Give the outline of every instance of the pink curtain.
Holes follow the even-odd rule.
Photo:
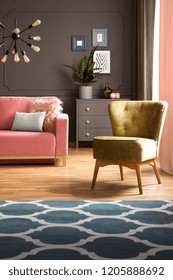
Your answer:
[[[162,170],[168,173],[173,175],[173,0],[160,0],[160,100],[165,100],[169,103],[169,107],[166,119],[162,137],[160,148],[160,165]]]

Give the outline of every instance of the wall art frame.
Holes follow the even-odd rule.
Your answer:
[[[87,36],[85,35],[75,35],[71,36],[71,50],[74,51],[86,51],[87,49]]]
[[[111,72],[111,55],[110,50],[96,50],[93,57],[93,61],[95,62],[95,68],[99,68],[101,69],[97,71],[100,71],[101,73],[102,74],[110,74]]]
[[[96,28],[92,29],[92,45],[93,47],[97,46],[102,47],[107,47],[108,44],[107,39],[107,29],[94,29]]]

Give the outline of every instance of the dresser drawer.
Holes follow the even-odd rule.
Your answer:
[[[79,116],[79,121],[78,119],[79,124],[79,128],[110,128],[110,120],[108,116]]]
[[[112,134],[112,129],[106,128],[105,129],[99,128],[101,129],[97,128],[99,129],[79,129],[79,141],[93,141],[93,138],[96,136],[100,136],[104,135],[107,136],[111,136]]]
[[[111,101],[104,102],[100,102],[99,101],[95,102],[91,103],[92,102],[87,102],[79,104],[79,109],[78,107],[79,113],[79,115],[95,115],[93,116],[98,115],[102,116],[104,115],[108,115],[108,105],[110,102]]]
[[[109,117],[108,107],[111,102],[117,100],[111,99],[77,99],[76,102],[76,147],[77,149],[79,145],[79,141],[91,142],[95,136],[111,136],[112,132],[111,125]]]

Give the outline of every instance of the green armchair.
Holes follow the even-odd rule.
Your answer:
[[[123,166],[136,170],[137,179],[138,181],[139,193],[143,194],[140,169],[141,165],[148,164],[152,166],[158,182],[158,184],[161,184],[159,173],[155,161],[159,153],[159,145],[168,105],[166,101],[114,101],[109,104],[109,114],[112,128],[113,136],[95,136],[93,142],[93,156],[96,160],[94,173],[91,188],[94,189],[99,169],[101,167],[108,165],[119,165],[120,170],[121,180],[124,180],[123,170]]]

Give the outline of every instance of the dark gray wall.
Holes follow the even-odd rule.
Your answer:
[[[62,63],[70,64],[74,61],[78,61],[84,54],[88,54],[92,47],[92,28],[106,28],[108,32],[108,46],[100,49],[106,49],[111,51],[111,74],[104,75],[100,81],[94,85],[94,97],[98,97],[102,98],[101,91],[105,82],[109,82],[111,88],[120,92],[122,98],[133,98],[134,94],[134,69],[135,47],[134,41],[135,21],[135,0],[90,0],[86,1],[78,0],[65,0],[61,1],[53,0],[33,0],[27,1],[21,0],[17,0],[17,12],[18,26],[22,30],[38,18],[43,22],[40,26],[29,30],[25,35],[39,35],[43,38],[39,43],[34,42],[35,45],[39,45],[41,49],[40,53],[36,53],[31,49],[24,45],[26,51],[31,60],[29,64],[24,63],[22,57],[20,63],[14,63],[12,54],[8,57],[8,62],[4,65],[0,62],[0,95],[15,96],[19,95],[28,96],[54,95],[62,99],[64,103],[64,111],[68,113],[70,118],[70,140],[75,141],[75,100],[78,96],[78,88],[74,84],[72,78],[72,72],[68,69],[61,66]],[[11,30],[13,29],[14,15],[14,3],[10,0],[0,0],[0,20]],[[71,51],[71,35],[87,35],[87,51],[83,52],[79,52]],[[0,48],[0,57],[2,57],[4,49]]]

